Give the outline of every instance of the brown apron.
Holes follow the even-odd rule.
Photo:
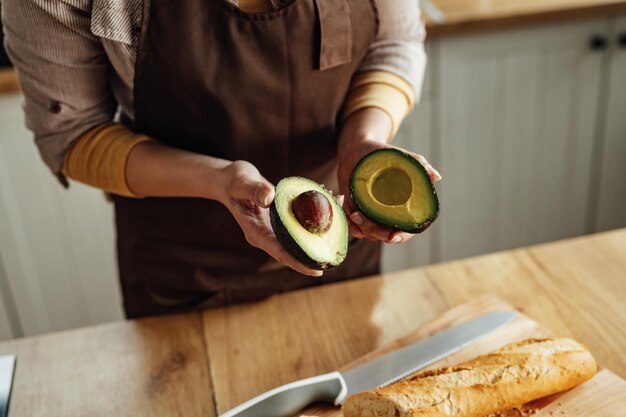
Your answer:
[[[134,97],[135,113],[134,130],[148,135],[170,146],[230,160],[248,160],[273,184],[287,176],[298,175],[313,179],[336,191],[336,155],[337,123],[350,80],[373,40],[377,29],[376,9],[370,0],[296,0],[275,11],[257,14],[243,12],[225,0],[144,0],[144,18],[137,56]],[[346,262],[320,279],[307,277],[277,264],[266,273],[271,257],[247,243],[240,228],[226,208],[214,201],[189,198],[158,198],[132,199],[115,196],[119,267],[125,308],[128,318],[262,299],[274,293],[379,273],[380,243],[364,240],[352,242]]]

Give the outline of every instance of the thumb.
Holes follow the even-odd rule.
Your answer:
[[[274,186],[264,179],[256,180],[251,179],[244,182],[239,188],[238,192],[235,193],[238,198],[250,201],[259,206],[266,208],[270,206],[274,198]]]
[[[229,192],[232,197],[238,200],[245,200],[262,207],[266,208],[270,206],[274,198],[275,193],[273,185],[262,176],[256,167],[245,161],[234,161],[231,165]]]

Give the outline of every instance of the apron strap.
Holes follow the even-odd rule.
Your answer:
[[[319,68],[322,71],[351,62],[352,48],[353,43],[352,34],[352,26],[350,8],[348,0],[315,0],[318,11],[321,35],[320,45]]]

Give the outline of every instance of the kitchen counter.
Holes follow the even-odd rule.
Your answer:
[[[15,73],[13,69],[9,68],[0,68],[0,95],[5,94],[13,94],[19,92],[19,86],[17,78]]]
[[[17,353],[18,359],[10,416],[135,416],[213,416],[260,392],[286,382],[335,369],[403,335],[452,307],[484,294],[491,293],[505,300],[559,335],[573,337],[589,346],[600,363],[626,378],[626,357],[622,354],[626,341],[626,314],[624,303],[626,292],[626,228],[616,231],[520,249],[285,294],[257,303],[188,314],[159,317],[104,325],[0,343],[0,354]]]
[[[626,13],[626,1],[622,0],[422,0],[422,8],[425,18],[429,37],[438,36],[448,34],[496,28],[505,28],[517,25],[537,22],[560,21],[571,18],[579,18],[601,16],[611,16],[617,13]]]

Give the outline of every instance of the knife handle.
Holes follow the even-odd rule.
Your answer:
[[[338,405],[344,400],[347,393],[347,387],[339,371],[296,381],[273,389],[243,403],[218,417],[290,417],[307,406],[315,402],[330,402]]]

